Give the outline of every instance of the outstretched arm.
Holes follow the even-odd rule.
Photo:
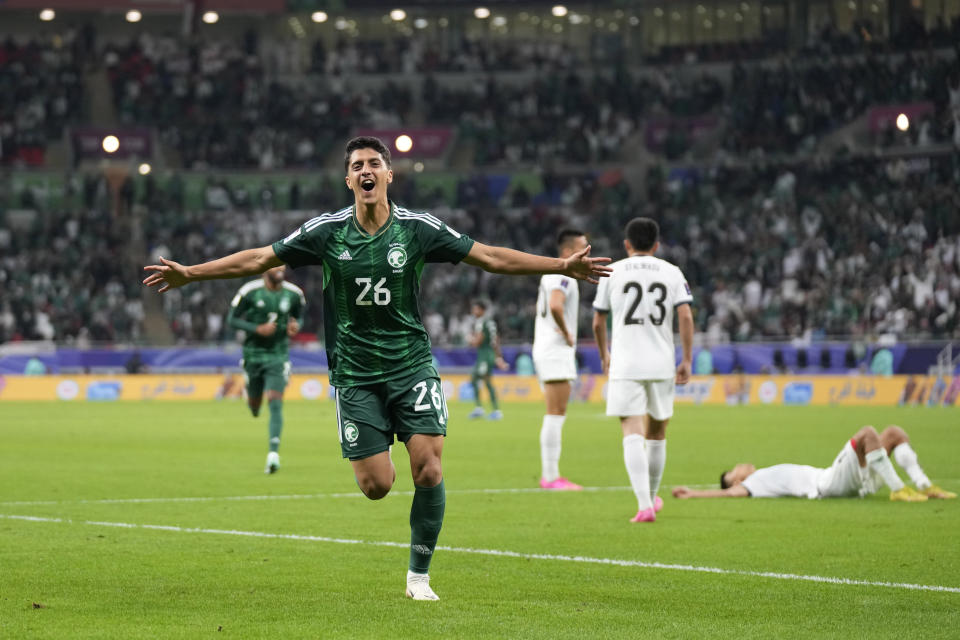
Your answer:
[[[142,282],[149,287],[160,285],[158,292],[163,293],[171,289],[180,287],[191,282],[203,280],[235,278],[260,274],[271,268],[284,264],[276,255],[272,247],[268,246],[241,251],[213,261],[197,265],[187,266],[160,257],[161,264],[144,266],[144,270],[153,272]]]
[[[591,247],[589,246],[565,259],[540,256],[502,247],[489,246],[476,241],[463,261],[468,264],[479,267],[489,272],[503,274],[518,275],[561,274],[596,284],[599,278],[608,276],[611,268],[603,266],[612,260],[606,257],[594,258],[589,256]]]
[[[749,497],[750,493],[741,483],[724,489],[698,490],[694,490],[684,486],[675,487],[672,492],[674,497],[683,499],[692,498],[715,498],[738,497]]]

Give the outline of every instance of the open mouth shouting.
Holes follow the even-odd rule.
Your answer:
[[[375,180],[368,178],[361,180],[360,185],[361,189],[366,192],[372,192],[375,186]]]

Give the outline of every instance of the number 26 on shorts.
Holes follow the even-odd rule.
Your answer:
[[[436,410],[438,416],[438,420],[441,425],[445,425],[448,416],[446,402],[440,386],[436,380],[429,381],[430,387],[428,392],[428,381],[424,380],[413,386],[412,390],[418,391],[418,395],[414,405],[414,410],[418,412],[428,411],[432,408]],[[429,391],[429,402],[425,400]]]

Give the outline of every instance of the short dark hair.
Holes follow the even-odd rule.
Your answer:
[[[631,220],[625,227],[625,234],[626,238],[630,243],[634,250],[639,251],[650,251],[659,239],[659,227],[655,220],[644,217],[639,217]]]
[[[345,150],[344,162],[345,166],[345,170],[349,171],[350,157],[355,150],[370,148],[380,153],[389,170],[392,165],[391,154],[389,149],[379,138],[371,136],[358,136],[348,141]]]
[[[564,228],[559,231],[556,241],[558,252],[562,250],[566,246],[574,239],[586,235],[584,232],[573,228]]]
[[[727,489],[732,485],[727,481],[726,476],[730,471],[730,470],[721,472],[720,481],[720,489]]]
[[[478,306],[485,311],[489,308],[487,304],[484,300],[478,299],[472,302],[473,307],[474,306]]]

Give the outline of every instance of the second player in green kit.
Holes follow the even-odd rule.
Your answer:
[[[487,312],[487,304],[479,300],[472,304],[471,313],[476,318],[470,342],[476,349],[476,360],[471,377],[471,383],[474,394],[475,406],[468,417],[472,419],[483,417],[484,412],[481,400],[480,387],[480,380],[484,382],[489,395],[492,408],[488,418],[494,420],[498,420],[504,417],[499,407],[496,391],[492,381],[492,373],[494,366],[506,371],[509,367],[502,356],[496,322]]]
[[[325,339],[331,382],[336,390],[337,427],[343,456],[349,459],[361,492],[374,501],[386,496],[396,480],[396,472],[389,447],[395,438],[406,444],[415,492],[410,511],[411,542],[405,594],[415,600],[438,600],[427,575],[442,525],[446,503],[441,458],[448,414],[440,380],[432,362],[430,342],[419,315],[420,275],[428,262],[468,263],[493,273],[524,275],[559,273],[593,282],[606,275],[608,258],[590,258],[589,247],[565,259],[541,257],[501,247],[487,246],[460,234],[432,215],[408,211],[387,199],[387,188],[393,179],[389,149],[378,138],[362,137],[348,141],[345,154],[346,184],[353,194],[355,205],[311,219],[279,243],[243,251],[204,264],[187,266],[161,258],[161,264],[147,266],[146,286],[159,286],[160,293],[199,280],[248,276],[286,263],[292,266],[322,265]]]
[[[285,267],[276,267],[265,272],[262,278],[245,284],[237,293],[232,301],[227,320],[228,327],[246,332],[243,348],[243,365],[248,404],[254,417],[259,415],[263,397],[266,391],[270,414],[269,427],[269,449],[265,473],[275,473],[279,468],[279,446],[283,427],[282,408],[282,397],[289,380],[291,369],[289,358],[289,338],[297,334],[302,324],[306,302],[302,289],[285,280]]]

